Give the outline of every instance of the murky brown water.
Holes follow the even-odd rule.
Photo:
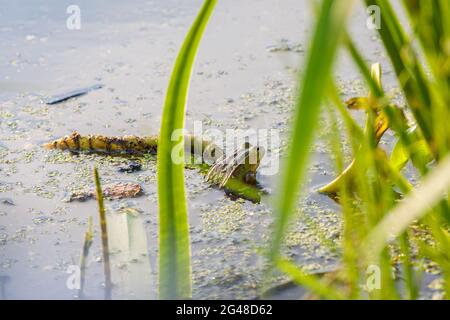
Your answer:
[[[77,293],[67,287],[68,267],[78,264],[88,217],[93,216],[98,230],[96,201],[67,203],[63,201],[72,190],[92,186],[92,167],[97,164],[104,182],[141,182],[146,194],[140,198],[107,202],[112,252],[114,299],[154,298],[157,249],[157,215],[155,158],[136,159],[143,163],[143,172],[119,173],[117,167],[130,160],[96,155],[76,155],[39,148],[41,143],[70,133],[119,135],[126,134],[148,135],[158,133],[165,89],[176,52],[202,1],[76,1],[81,9],[81,30],[67,30],[66,25],[68,1],[1,1],[0,30],[0,198],[11,198],[15,205],[0,203],[0,256],[1,298],[45,299],[49,298],[70,299]],[[205,34],[194,71],[187,111],[187,128],[192,129],[193,121],[202,121],[204,129],[277,129],[285,142],[295,88],[297,67],[303,58],[311,28],[307,1],[247,1],[227,0],[219,3]],[[268,198],[260,204],[228,199],[221,190],[208,187],[197,170],[186,170],[191,231],[194,298],[253,298],[261,292],[263,263],[262,253],[270,236],[271,213]],[[299,204],[305,215],[294,224],[293,232],[287,239],[287,254],[312,270],[335,264],[339,256],[322,243],[315,229],[323,229],[329,242],[336,243],[339,237],[339,220],[335,204],[311,190],[316,186],[332,179],[327,145],[318,144],[306,199]],[[97,230],[88,261],[85,291],[87,298],[101,299],[103,295],[100,236]],[[365,28],[364,12],[361,8],[356,15],[352,27],[364,52],[373,61],[386,62],[374,33]],[[341,57],[337,72],[348,96],[365,92],[358,76],[346,57]],[[47,97],[98,83],[104,84],[104,88],[60,104],[48,106],[41,101]],[[275,192],[276,176],[259,176],[261,184]],[[297,49],[287,52],[272,49],[284,41]],[[388,69],[385,82],[388,87],[395,85]]]

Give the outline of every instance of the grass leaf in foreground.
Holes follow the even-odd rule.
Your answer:
[[[192,68],[200,41],[209,18],[213,10],[217,0],[205,0],[204,4],[185,39],[174,66],[166,95],[161,124],[160,137],[157,160],[159,209],[159,298],[166,299],[187,298],[191,297],[191,282],[190,249],[187,210],[184,183],[184,153],[182,149],[178,156],[181,161],[173,162],[172,153],[176,145],[184,143],[182,134],[177,141],[172,141],[173,132],[184,128],[185,107]]]
[[[274,236],[270,254],[272,260],[276,261],[279,257],[281,243],[296,202],[299,188],[303,179],[315,128],[319,118],[320,108],[323,98],[326,94],[327,86],[331,78],[335,57],[341,37],[344,33],[347,17],[354,1],[342,1],[324,0],[321,6],[312,43],[309,50],[309,54],[304,75],[300,84],[301,91],[297,100],[296,115],[294,116],[289,155],[282,173],[278,196],[275,200],[276,219]]]

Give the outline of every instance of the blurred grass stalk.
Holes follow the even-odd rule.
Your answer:
[[[96,196],[98,204],[99,212],[99,218],[101,230],[102,248],[103,260],[105,283],[105,300],[111,300],[112,296],[112,292],[111,269],[109,255],[109,248],[107,227],[106,214],[105,212],[103,195],[98,169],[94,166],[94,177],[96,189]]]
[[[275,200],[276,219],[274,236],[270,253],[271,258],[274,262],[279,259],[280,247],[287,227],[293,213],[301,183],[304,177],[304,173],[320,112],[320,107],[326,94],[326,84],[330,81],[336,53],[340,42],[340,38],[344,33],[346,20],[354,1],[342,1],[324,0],[319,11],[312,42],[310,47],[305,71],[300,83],[300,92],[296,106],[296,113],[294,117],[289,153],[282,174],[281,182],[278,191],[279,195]]]
[[[185,109],[190,79],[194,61],[198,50],[199,44],[208,21],[218,0],[205,0],[199,13],[190,29],[178,54],[168,87],[162,117],[157,160],[159,215],[159,299],[183,299],[191,297],[191,280],[190,247],[188,217],[185,193],[184,176],[184,162],[175,164],[172,158],[172,152],[179,143],[184,144],[182,135],[178,141],[172,141],[172,134],[177,130],[184,129]],[[184,152],[182,147],[179,157],[184,160]]]
[[[363,0],[367,6],[377,5],[381,10],[381,27],[378,31],[406,100],[406,112],[410,111],[412,121],[407,121],[402,110],[392,103],[369,67],[345,28],[351,5],[348,1],[322,0],[304,74],[301,80],[288,157],[275,203],[276,218],[274,234],[270,255],[272,262],[282,271],[323,298],[374,298],[379,299],[418,298],[420,285],[414,261],[434,261],[443,273],[445,297],[450,298],[450,237],[448,225],[450,221],[449,202],[450,167],[448,153],[450,146],[450,127],[448,123],[450,112],[450,26],[446,20],[450,12],[450,3],[446,0],[402,0],[413,32],[410,37],[402,26],[388,0]],[[304,178],[307,161],[320,113],[320,106],[326,96],[335,105],[343,121],[352,150],[354,162],[350,178],[344,177],[338,188],[343,220],[342,245],[342,275],[348,287],[325,285],[319,278],[305,274],[300,267],[282,257],[282,243],[297,202],[297,195]],[[332,74],[337,49],[341,45],[345,46],[368,86],[370,107],[367,111],[366,129],[362,131],[341,101]],[[380,113],[398,138],[390,159],[376,141]],[[382,290],[368,290],[364,285],[367,279],[367,267],[375,265],[380,268]],[[332,132],[331,143],[338,172],[342,172],[344,155],[339,145],[339,135]],[[413,187],[401,170],[410,161],[420,179],[419,187]],[[398,278],[393,276],[397,266],[403,266],[404,290],[396,284]],[[430,236],[431,240],[421,239],[420,232]],[[421,43],[421,52],[413,45]],[[400,259],[394,262],[395,251]],[[416,228],[414,233],[410,228],[413,224]],[[399,202],[399,193],[403,199]]]

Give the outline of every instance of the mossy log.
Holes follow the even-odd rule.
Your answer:
[[[159,136],[155,135],[151,136],[141,137],[134,135],[115,136],[111,137],[100,135],[80,135],[77,131],[73,133],[43,145],[46,149],[52,149],[67,150],[73,152],[92,152],[116,154],[142,154],[147,153],[156,154],[159,140]],[[210,156],[214,158],[222,154],[222,150],[215,145],[211,140],[202,137],[198,137],[191,135],[184,135],[185,151],[196,155],[204,155],[206,150]]]

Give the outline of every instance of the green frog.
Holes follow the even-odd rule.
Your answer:
[[[209,170],[206,175],[206,181],[223,189],[230,196],[243,198],[258,203],[260,202],[261,194],[266,192],[258,185],[256,177],[257,170],[265,153],[264,147],[254,146],[247,142],[242,147],[235,150],[231,155],[222,157],[221,159],[216,160]]]
[[[256,175],[257,171],[265,152],[264,148],[257,146],[252,146],[250,143],[246,142],[242,147],[237,149],[230,155],[217,160],[211,167],[206,176],[206,180],[222,188],[226,186],[230,179],[234,179],[251,185],[256,185]]]

